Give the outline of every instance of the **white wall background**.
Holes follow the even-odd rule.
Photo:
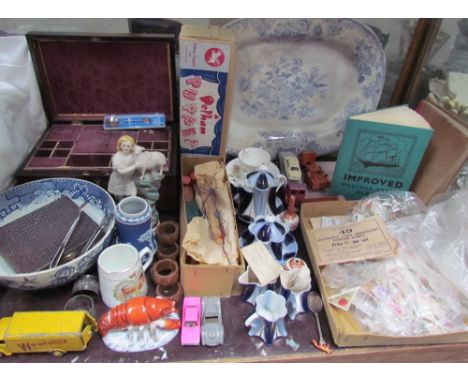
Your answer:
[[[30,31],[78,32],[95,33],[128,33],[128,19],[124,18],[118,18],[104,19],[100,18],[92,19],[82,19],[78,18],[70,19],[47,18],[43,19],[0,19],[0,31],[16,34],[24,34]],[[210,19],[189,19],[173,19],[185,23],[205,25],[208,25]]]

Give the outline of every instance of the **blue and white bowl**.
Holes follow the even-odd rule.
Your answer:
[[[36,272],[19,274],[14,272],[0,255],[0,286],[24,290],[33,290],[57,287],[69,283],[84,273],[94,265],[100,252],[111,243],[115,220],[114,216],[115,204],[109,193],[102,188],[93,183],[83,180],[71,178],[51,178],[34,181],[14,187],[0,194],[0,227],[19,218],[64,196],[68,197],[80,206],[86,200],[90,200],[85,211],[98,225],[103,220],[104,216],[109,216],[110,220],[105,231],[105,235],[87,252],[67,263],[62,264],[53,268]]]

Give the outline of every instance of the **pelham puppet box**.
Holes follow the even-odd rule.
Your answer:
[[[180,255],[181,281],[186,295],[209,296],[219,296],[226,297],[240,294],[241,288],[238,282],[238,276],[243,272],[245,265],[239,250],[238,235],[229,184],[224,166],[226,141],[232,101],[232,87],[234,83],[234,69],[235,41],[233,32],[217,27],[203,27],[183,25],[180,35],[180,118],[181,176],[187,176],[194,172],[194,166],[216,160],[223,172],[223,180],[227,187],[229,202],[229,208],[234,216],[235,240],[237,244],[236,254],[230,254],[237,257],[237,263],[229,265],[215,265],[198,263],[188,256],[182,245],[187,232],[188,219],[186,205],[183,197],[181,198],[180,217],[181,236]]]
[[[149,151],[159,151],[166,155],[168,161],[165,170],[165,178],[162,183],[158,209],[176,211],[178,206],[178,198],[174,197],[178,191],[178,143],[178,100],[175,88],[175,35],[155,35],[117,34],[107,35],[28,33],[27,39],[41,92],[43,105],[49,120],[49,126],[17,173],[18,181],[23,182],[39,178],[63,176],[85,178],[106,187],[112,169],[111,160],[118,138],[124,134],[132,135],[137,143]],[[102,129],[104,116],[110,114],[159,113],[165,113],[166,128],[136,130],[112,131]]]

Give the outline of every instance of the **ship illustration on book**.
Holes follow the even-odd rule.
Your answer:
[[[365,146],[361,151],[357,153],[357,159],[363,164],[365,168],[372,167],[400,167],[400,159],[402,152],[396,143],[392,142],[386,137],[382,135],[378,135],[369,140],[368,138],[361,141],[360,147]]]
[[[349,117],[343,135],[343,141],[339,151],[330,189],[330,195],[341,195],[350,200],[356,200],[375,192],[398,189],[399,190],[409,190],[415,175],[432,135],[432,130],[428,122],[420,115],[405,105],[401,105]]]

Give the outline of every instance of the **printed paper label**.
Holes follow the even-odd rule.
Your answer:
[[[358,222],[311,230],[312,244],[317,255],[319,266],[331,263],[341,263],[346,262],[380,258],[396,254],[396,243],[387,231],[384,221],[380,216],[374,216]]]
[[[212,82],[197,73],[180,78],[181,89],[180,105],[181,109],[180,122],[180,142],[182,150],[185,149],[203,154],[210,154],[210,152],[199,152],[203,148],[209,150],[216,146],[217,139],[217,132],[216,125],[219,124],[221,129],[222,117],[217,107],[221,97],[218,91],[219,84]],[[189,74],[186,70],[184,73]]]
[[[310,222],[312,226],[314,229],[327,227],[337,225],[348,223],[350,222],[350,216],[340,215],[338,216],[326,216],[310,218]]]
[[[262,285],[265,285],[275,280],[280,275],[282,268],[280,264],[276,261],[275,261],[263,242],[257,241],[241,249],[242,254],[248,263],[251,269]]]
[[[190,40],[180,40],[180,69],[193,69],[222,72],[227,73],[229,68],[230,48],[229,44],[196,41]]]
[[[180,144],[182,153],[209,155],[220,155],[226,92],[229,65],[230,45],[187,40],[181,40],[180,53]]]
[[[353,300],[357,293],[360,287],[356,287],[351,289],[343,291],[342,292],[328,297],[327,301],[334,306],[345,311],[348,311],[351,306]]]

